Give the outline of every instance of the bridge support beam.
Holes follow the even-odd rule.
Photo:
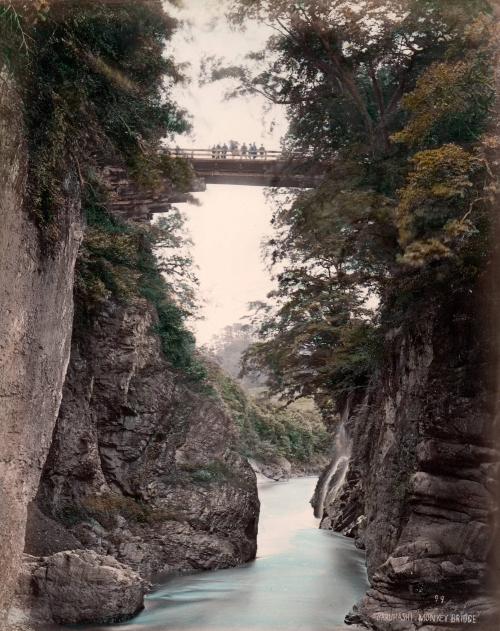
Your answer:
[[[223,173],[216,173],[208,174],[197,171],[197,176],[207,184],[234,185],[243,186],[277,187],[296,188],[313,188],[318,185],[321,180],[321,176],[296,175],[286,174],[279,175],[261,174]]]
[[[198,177],[202,179],[208,184],[239,185],[269,187],[312,188],[317,186],[323,178],[325,170],[325,165],[304,160],[265,160],[233,159],[211,159],[194,157],[190,160]]]

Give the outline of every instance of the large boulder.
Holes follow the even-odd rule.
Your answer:
[[[131,618],[143,608],[145,584],[138,574],[112,557],[100,555],[90,550],[75,550],[58,553],[48,557],[33,557],[26,554],[14,606],[11,611],[10,617],[13,624],[28,623],[37,624],[54,622],[58,624],[93,623],[107,623],[120,622]]]

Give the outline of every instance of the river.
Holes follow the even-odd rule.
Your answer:
[[[212,631],[329,631],[342,623],[345,615],[367,588],[367,581],[363,553],[356,549],[351,540],[331,532],[320,530],[309,503],[316,482],[316,478],[297,478],[285,483],[261,482],[259,486],[261,505],[257,560],[238,568],[171,577],[148,596],[145,610],[133,620],[122,625],[91,627],[95,631]]]

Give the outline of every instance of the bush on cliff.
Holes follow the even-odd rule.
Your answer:
[[[111,215],[106,208],[106,195],[97,183],[85,187],[84,208],[86,213],[87,227],[77,262],[75,294],[78,323],[83,332],[109,298],[125,302],[141,297],[147,299],[155,308],[158,322],[154,332],[159,335],[164,353],[173,366],[180,369],[196,382],[205,379],[205,370],[195,354],[195,340],[193,334],[186,328],[185,321],[195,311],[194,285],[196,281],[192,273],[190,258],[173,253],[170,258],[166,253],[160,266],[155,250],[160,244],[165,251],[169,248],[176,250],[182,243],[182,217],[174,210],[158,225],[139,224],[123,221]]]
[[[65,201],[65,183],[69,174],[75,174],[84,185],[92,168],[107,163],[121,161],[138,180],[149,186],[154,185],[156,176],[177,179],[179,185],[186,186],[185,173],[168,159],[157,154],[161,139],[188,130],[185,114],[170,98],[171,87],[183,79],[172,57],[166,54],[166,46],[176,28],[176,21],[165,13],[159,0],[100,2],[85,0],[63,2],[41,1],[27,3],[11,2],[0,8],[0,67],[15,73],[25,106],[31,195],[30,210],[34,213],[47,248],[56,245]]]
[[[271,462],[278,457],[283,457],[297,465],[314,465],[316,461],[326,455],[329,446],[330,438],[325,426],[313,406],[308,406],[284,408],[271,400],[263,393],[259,396],[254,396],[210,359],[206,361],[209,379],[229,410],[239,431],[238,448],[244,456],[254,458],[263,462]]]

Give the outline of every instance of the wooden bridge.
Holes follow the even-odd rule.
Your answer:
[[[304,155],[294,154],[286,154],[279,151],[264,151],[260,153],[242,155],[239,150],[234,152],[210,149],[178,149],[169,153],[173,155],[190,159],[197,176],[208,184],[246,185],[272,187],[303,188],[313,188],[322,180],[325,170],[325,164],[319,163]]]

